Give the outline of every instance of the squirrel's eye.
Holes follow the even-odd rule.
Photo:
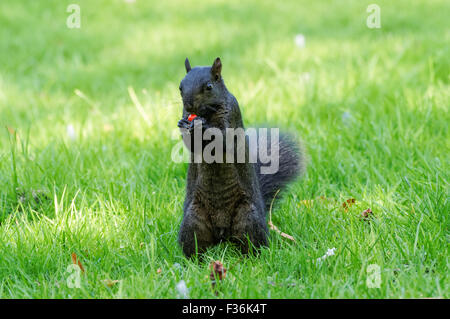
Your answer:
[[[213,86],[211,83],[209,83],[206,85],[206,89],[208,90],[212,90]]]

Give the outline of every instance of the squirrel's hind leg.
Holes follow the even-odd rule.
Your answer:
[[[178,240],[182,248],[184,254],[189,257],[197,253],[202,253],[209,247],[215,244],[211,225],[207,219],[202,217],[195,213],[191,207],[188,207],[182,221],[179,233]]]
[[[268,231],[264,215],[253,205],[243,204],[238,210],[234,218],[232,228],[232,240],[238,243],[243,253],[248,253],[252,244],[255,248],[259,248],[262,246],[267,246],[268,242],[267,239]]]

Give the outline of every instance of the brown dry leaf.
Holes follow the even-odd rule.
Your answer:
[[[85,273],[85,270],[83,266],[75,253],[71,253],[72,263],[79,266],[80,270],[84,273]]]
[[[210,275],[210,279],[215,282],[216,277],[217,278],[220,280],[224,279],[226,276],[226,272],[227,270],[220,261],[212,261],[210,265],[211,272]]]
[[[353,198],[349,198],[351,199],[347,199],[342,205],[342,206],[346,212],[347,210],[348,212],[348,208],[350,208],[354,203],[355,205],[356,200]]]
[[[117,280],[105,279],[106,280],[102,280],[102,281],[106,286],[110,288],[114,286],[116,284],[120,282],[121,281]]]
[[[361,217],[364,221],[368,221],[371,217],[374,217],[374,215],[371,209],[369,208],[365,210],[361,213]]]
[[[215,288],[216,282],[216,277],[220,280],[225,279],[227,270],[220,261],[212,261],[210,265],[211,272],[209,277],[211,281],[211,285],[214,292],[217,297],[218,292]]]
[[[299,203],[302,204],[308,208],[312,208],[314,204],[314,200],[310,199],[311,200],[303,200]]]
[[[9,126],[6,126],[7,129],[11,135],[14,135],[16,133],[15,129]]]
[[[270,229],[275,231],[281,235],[283,237],[291,240],[295,242],[295,238],[293,237],[292,236],[280,231],[270,220],[268,223]]]

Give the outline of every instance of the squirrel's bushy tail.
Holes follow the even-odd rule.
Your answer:
[[[282,190],[285,186],[303,173],[305,169],[305,157],[302,145],[298,142],[296,142],[292,136],[280,132],[279,137],[279,170],[273,174],[262,174],[260,167],[270,165],[268,164],[263,164],[258,159],[257,168],[257,174],[259,181],[260,188],[267,210],[268,210],[273,199],[278,190]],[[267,142],[268,154],[270,154],[270,137]]]

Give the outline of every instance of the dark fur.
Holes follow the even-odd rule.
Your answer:
[[[279,155],[279,171],[271,175],[260,174],[261,163],[248,163],[248,147],[245,148],[247,162],[243,163],[194,163],[192,160],[194,156],[192,149],[191,160],[188,170],[184,214],[178,239],[185,255],[190,256],[224,240],[230,240],[239,243],[244,253],[249,249],[249,240],[256,248],[267,244],[268,231],[266,219],[269,206],[276,191],[291,181],[303,171],[304,161],[301,150],[289,136],[280,134]],[[183,102],[183,118],[179,121],[178,126],[187,130],[183,137],[187,146],[192,145],[193,122],[186,120],[191,112],[199,117],[195,119],[202,121],[203,128],[213,127],[221,129],[225,137],[225,128],[244,128],[238,103],[235,97],[227,90],[221,75],[222,64],[218,57],[211,67],[192,67],[186,58],[185,65],[187,74],[180,84],[180,89]]]

